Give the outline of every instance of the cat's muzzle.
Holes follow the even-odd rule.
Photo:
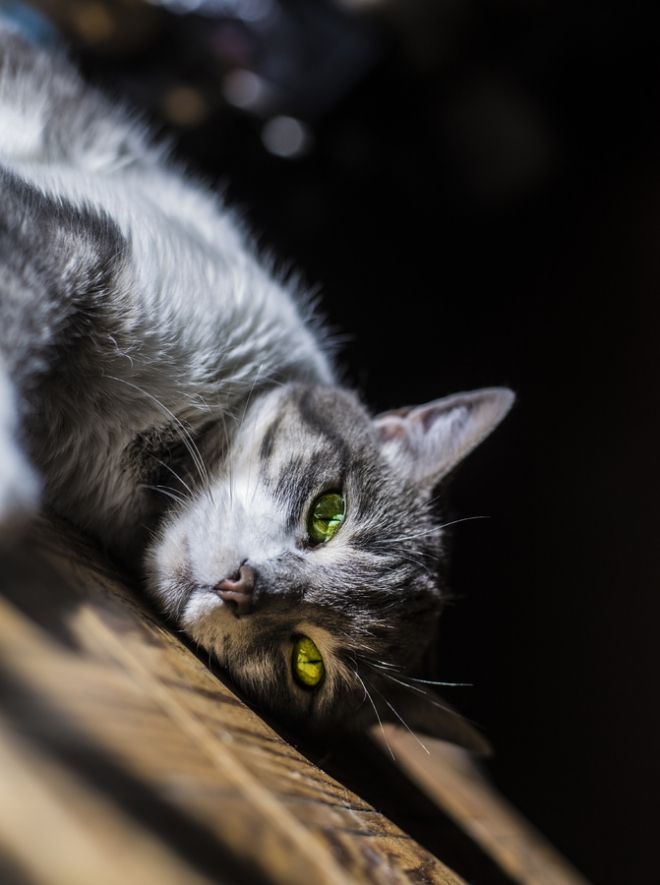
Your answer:
[[[235,615],[239,617],[249,614],[254,608],[256,596],[256,576],[254,570],[247,563],[243,563],[235,576],[221,580],[214,588],[223,601],[229,604]]]

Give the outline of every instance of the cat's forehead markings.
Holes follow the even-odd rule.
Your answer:
[[[300,417],[304,425],[316,435],[329,441],[335,451],[339,453],[343,461],[347,462],[349,458],[349,446],[337,428],[337,414],[328,414],[323,408],[322,404],[316,401],[311,390],[303,390],[296,401]]]
[[[262,462],[267,462],[270,458],[273,452],[276,437],[281,425],[283,418],[283,414],[278,414],[270,423],[266,429],[262,438],[260,449],[260,458]]]

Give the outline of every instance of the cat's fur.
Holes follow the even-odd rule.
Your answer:
[[[438,573],[443,556],[443,530],[432,504],[433,491],[445,475],[496,426],[513,402],[509,391],[495,387],[372,418],[353,393],[337,385],[322,334],[305,302],[256,258],[239,223],[212,193],[176,168],[130,116],[85,85],[63,57],[40,51],[9,31],[0,31],[0,523],[7,528],[40,500],[126,559],[143,559],[148,589],[168,616],[217,657],[248,695],[283,717],[317,727],[400,715],[427,731],[466,740],[465,726],[419,684],[407,681],[433,637],[444,596]],[[346,520],[330,543],[309,547],[306,524],[310,501],[327,489],[342,489],[347,501]],[[301,689],[291,677],[291,640],[297,633],[312,637],[323,654],[327,676],[317,691]],[[217,593],[217,585],[248,562],[256,578],[253,611],[244,617]]]

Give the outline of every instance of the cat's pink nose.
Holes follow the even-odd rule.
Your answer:
[[[248,564],[242,564],[236,576],[222,580],[215,586],[215,590],[224,602],[233,603],[234,610],[238,617],[247,614],[253,609],[256,580],[254,571]]]

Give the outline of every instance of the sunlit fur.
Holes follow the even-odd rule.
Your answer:
[[[193,637],[210,649],[250,693],[285,713],[339,719],[362,704],[364,693],[354,671],[365,656],[383,658],[406,669],[413,664],[432,636],[442,597],[436,579],[442,532],[434,530],[427,497],[384,457],[375,423],[353,396],[345,391],[291,384],[264,395],[249,410],[222,462],[213,471],[211,483],[170,512],[149,552],[150,588]],[[334,538],[325,544],[311,545],[307,528],[309,508],[321,491],[341,488],[346,500],[346,519]],[[291,642],[296,633],[310,636],[322,652],[328,678],[316,693],[294,686],[290,672]],[[245,561],[255,570],[257,599],[254,612],[238,619],[213,588],[223,578],[236,572]],[[421,537],[399,542],[414,527]]]
[[[392,717],[403,710],[412,725],[456,737],[456,718],[405,678],[433,638],[444,595],[438,578],[444,535],[430,504],[437,484],[502,419],[513,399],[505,389],[480,390],[373,418],[353,394],[337,386],[321,327],[292,282],[279,279],[254,253],[239,223],[212,192],[175,167],[131,116],[85,85],[63,57],[48,55],[0,29],[0,529],[15,524],[39,499],[132,564],[146,562],[147,588],[168,617],[217,658],[250,698],[283,718],[318,727]],[[346,498],[346,519],[334,538],[312,548],[307,537],[308,510],[316,495],[340,489]],[[292,681],[292,639],[309,635],[323,655],[327,675],[317,690],[305,690]],[[247,561],[256,575],[253,611],[241,617],[213,589]]]

